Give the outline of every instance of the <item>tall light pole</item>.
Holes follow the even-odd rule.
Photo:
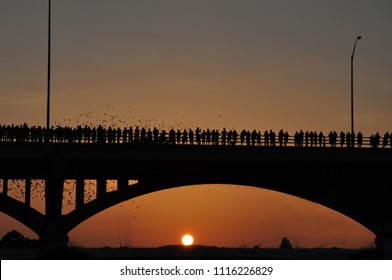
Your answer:
[[[51,0],[49,0],[48,3],[49,4],[48,9],[48,59],[47,78],[47,111],[46,122],[46,126],[47,132],[50,128],[50,81],[51,77],[50,73],[51,69]]]
[[[357,41],[361,39],[361,36],[357,36],[357,37],[354,44],[353,51],[351,57],[351,135],[355,134],[354,133],[354,102],[353,97],[354,93],[353,86],[353,63],[355,51],[356,46],[357,42]]]

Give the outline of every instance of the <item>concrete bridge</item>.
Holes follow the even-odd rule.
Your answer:
[[[110,207],[134,197],[169,188],[198,184],[234,184],[258,187],[277,191],[306,199],[318,203],[335,210],[355,220],[366,227],[376,235],[375,246],[387,255],[392,255],[392,183],[390,173],[392,169],[392,149],[368,149],[320,147],[274,147],[222,146],[131,144],[73,144],[1,143],[0,148],[0,177],[3,181],[3,191],[0,195],[0,210],[24,224],[38,234],[42,247],[66,246],[68,241],[68,232],[88,218]],[[40,179],[45,181],[45,214],[41,213],[31,207],[31,180]],[[63,191],[64,181],[70,179],[76,180],[76,190],[75,209],[67,214],[62,214]],[[25,179],[25,200],[20,201],[8,195],[8,185],[11,179]],[[96,180],[96,199],[85,203],[84,192],[86,180]],[[107,180],[117,180],[117,190],[107,192]],[[129,185],[130,180],[135,180],[136,184]]]

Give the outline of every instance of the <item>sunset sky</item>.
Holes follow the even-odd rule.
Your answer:
[[[363,36],[357,44],[354,63],[355,101],[355,129],[370,137],[371,133],[392,131],[392,2],[388,0],[311,1],[249,0],[167,0],[134,1],[130,0],[52,0],[52,61],[51,124],[72,125],[140,126],[166,128],[194,128],[278,130],[282,128],[292,134],[297,130],[350,131],[350,58],[356,36]],[[366,247],[372,243],[374,235],[360,225],[334,211],[308,201],[278,193],[244,186],[207,185],[186,187],[154,193],[125,202],[101,213],[75,228],[70,234],[72,244],[83,246],[127,246],[146,247],[180,243],[182,234],[193,233],[196,244],[236,247],[249,246],[278,246],[282,237],[287,237],[298,247]],[[0,124],[46,125],[47,37],[48,0],[1,0],[0,8]],[[30,231],[0,212],[0,236],[15,228],[28,236],[35,237]]]

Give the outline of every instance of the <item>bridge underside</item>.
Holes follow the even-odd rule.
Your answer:
[[[373,151],[369,150],[359,152],[351,150],[339,151],[332,149],[265,148],[233,147],[187,147],[123,148],[86,148],[56,146],[37,153],[34,149],[21,163],[20,158],[9,158],[7,164],[1,164],[0,176],[4,179],[45,178],[45,215],[35,211],[27,203],[17,203],[6,197],[3,190],[0,202],[0,210],[22,222],[35,231],[42,240],[43,244],[66,244],[68,232],[88,218],[114,205],[138,196],[165,189],[182,186],[200,184],[235,184],[265,188],[303,198],[320,204],[335,210],[357,221],[376,234],[376,245],[388,255],[392,255],[392,232],[391,221],[392,205],[389,172],[392,166],[390,152]],[[63,194],[63,182],[68,179],[76,180],[76,194],[75,209],[66,215],[61,214]],[[97,180],[97,198],[87,203],[84,203],[84,180]],[[110,179],[116,179],[118,186],[116,191],[106,192],[106,181]],[[137,180],[138,184],[128,185],[129,180]]]

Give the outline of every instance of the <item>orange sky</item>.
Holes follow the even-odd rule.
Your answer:
[[[354,221],[332,210],[311,202],[273,191],[244,186],[224,185],[195,185],[157,192],[129,200],[102,212],[89,219],[70,232],[70,244],[78,246],[93,247],[101,247],[106,246],[151,247],[175,244],[179,244],[183,234],[190,233],[195,237],[195,244],[230,247],[278,247],[282,237],[288,237],[296,247],[329,247],[358,248],[371,247],[375,236],[365,228]],[[0,235],[6,233],[10,228],[17,229],[29,237],[37,238],[32,232],[5,215],[1,214],[2,223]],[[41,191],[33,188],[33,201],[32,206],[43,212]],[[23,200],[23,196],[16,184],[10,184],[10,193],[16,198]],[[65,214],[74,209],[74,203],[69,203],[67,198],[64,202],[63,213]],[[65,184],[65,192],[74,191],[72,183]],[[94,193],[94,187],[86,187],[86,194]],[[74,202],[74,192],[69,199]]]
[[[52,77],[51,116],[53,125],[102,124],[117,126],[150,126],[184,128],[188,127],[275,130],[282,128],[292,134],[297,130],[348,131],[350,127],[350,57],[356,35],[364,36],[358,43],[355,56],[355,131],[361,130],[367,136],[378,131],[382,134],[392,129],[392,84],[391,75],[392,55],[391,19],[392,3],[386,0],[368,1],[252,1],[219,0],[215,1],[134,1],[78,0],[60,1],[52,0]],[[85,222],[70,233],[71,243],[83,246],[155,246],[179,243],[181,235],[186,231],[193,232],[197,244],[225,246],[277,246],[283,236],[288,236],[296,246],[365,247],[372,243],[374,236],[361,226],[333,211],[303,200],[264,190],[229,186],[194,186],[165,191],[140,197],[107,210]],[[47,1],[5,0],[0,3],[0,78],[0,124],[21,123],[26,122],[30,125],[44,125],[46,115]],[[21,228],[11,219],[0,213],[0,236],[16,227],[29,236],[29,231]]]
[[[116,207],[113,211],[117,213],[115,217],[108,211],[90,219],[70,233],[71,240],[75,244],[95,246],[107,244],[114,246],[160,246],[170,244],[179,244],[181,236],[186,233],[192,234],[195,239],[195,244],[235,247],[252,247],[258,245],[262,247],[278,247],[282,237],[288,237],[296,247],[368,247],[373,243],[374,235],[364,228],[353,221],[333,211],[306,201],[270,191],[248,187],[212,185],[184,187],[156,193],[135,199]],[[88,242],[91,232],[103,236],[100,242],[93,240]],[[112,216],[112,220],[105,229],[99,224],[101,220],[109,220]]]

